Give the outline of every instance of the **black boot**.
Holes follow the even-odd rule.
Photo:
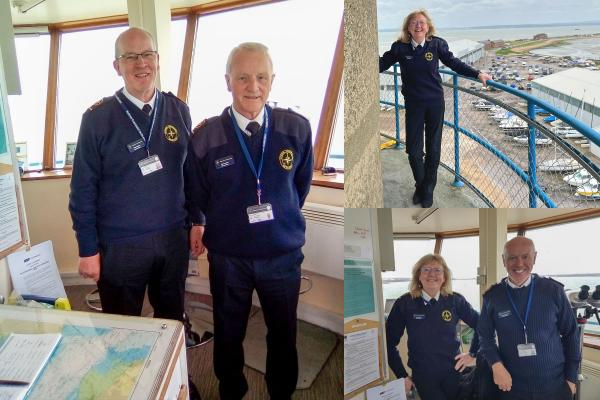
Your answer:
[[[422,201],[421,190],[419,185],[415,185],[415,191],[412,198],[412,201],[414,205],[418,205]]]

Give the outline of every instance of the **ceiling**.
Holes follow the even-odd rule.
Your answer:
[[[18,8],[13,6],[16,3],[34,3],[37,1],[29,0],[5,0],[10,2],[13,25],[46,24],[113,16],[122,15],[127,15],[127,0],[46,0],[35,6],[25,13],[19,12]],[[177,8],[188,7],[215,2],[217,0],[154,0],[157,1],[169,1],[171,9]]]
[[[473,208],[439,208],[418,225],[412,218],[422,214],[426,209],[410,208],[392,209],[392,217],[393,231],[396,233],[429,233],[444,232],[477,228],[479,225],[479,209]],[[508,225],[517,224],[570,213],[577,210],[573,209],[533,209],[524,208],[520,209],[507,209]]]

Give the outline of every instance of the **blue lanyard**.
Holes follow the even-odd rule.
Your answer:
[[[269,120],[267,107],[264,107],[263,123],[264,129],[264,134],[262,140],[262,148],[258,171],[256,170],[250,154],[242,136],[241,130],[234,116],[233,111],[230,106],[230,115],[235,132],[248,165],[257,181],[257,190],[258,204],[261,205],[261,195],[262,189],[260,179],[262,171],[264,156],[269,130]]]
[[[515,313],[519,320],[523,325],[525,337],[525,343],[528,343],[527,333],[527,329],[526,325],[528,320],[529,313],[531,308],[531,304],[535,281],[534,277],[532,276],[528,295],[528,299],[524,319],[524,321],[521,317],[514,301],[510,292],[509,286],[506,281],[505,284],[507,296],[512,306]]]
[[[123,110],[130,120],[140,136],[144,143],[146,151],[148,156],[150,156],[149,151],[149,145],[155,123],[156,117],[158,113],[159,109],[160,98],[159,93],[156,93],[156,97],[153,114],[151,125],[149,131],[147,141],[143,134],[140,127],[135,121],[130,112],[122,101],[117,93],[115,93],[115,97]]]

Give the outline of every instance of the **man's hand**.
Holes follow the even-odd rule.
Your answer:
[[[467,367],[474,366],[476,361],[474,357],[473,357],[468,353],[461,353],[463,354],[458,354],[455,358],[457,361],[455,365],[455,370],[457,370],[461,372]]]
[[[191,252],[193,256],[197,257],[204,253],[205,249],[204,244],[203,246],[202,240],[204,232],[204,226],[196,225],[191,227],[189,236],[190,242],[190,246]]]
[[[86,257],[80,257],[78,269],[79,269],[79,274],[84,278],[92,278],[96,283],[100,277],[100,254],[96,253],[95,255]]]
[[[492,369],[494,382],[502,391],[510,391],[512,386],[512,378],[510,374],[501,362],[498,362],[492,365]]]
[[[493,80],[492,76],[484,72],[480,72],[478,75],[478,78],[482,83],[484,87],[487,86],[487,80]]]
[[[413,381],[411,377],[408,376],[404,378],[405,392],[409,393],[413,386]]]
[[[572,395],[575,395],[576,391],[576,384],[571,382],[571,381],[568,380],[566,381],[572,393]]]

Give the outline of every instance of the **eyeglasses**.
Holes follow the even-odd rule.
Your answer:
[[[132,64],[136,63],[139,57],[141,56],[143,60],[147,62],[151,62],[156,61],[157,57],[157,51],[151,50],[153,51],[145,51],[141,53],[125,53],[116,58],[122,60],[127,63]]]
[[[419,25],[424,26],[428,25],[427,22],[428,21],[412,21],[408,24],[412,27]]]
[[[442,273],[444,271],[440,268],[436,267],[422,267],[421,269],[421,273],[427,274],[428,273],[432,273],[438,275]]]

